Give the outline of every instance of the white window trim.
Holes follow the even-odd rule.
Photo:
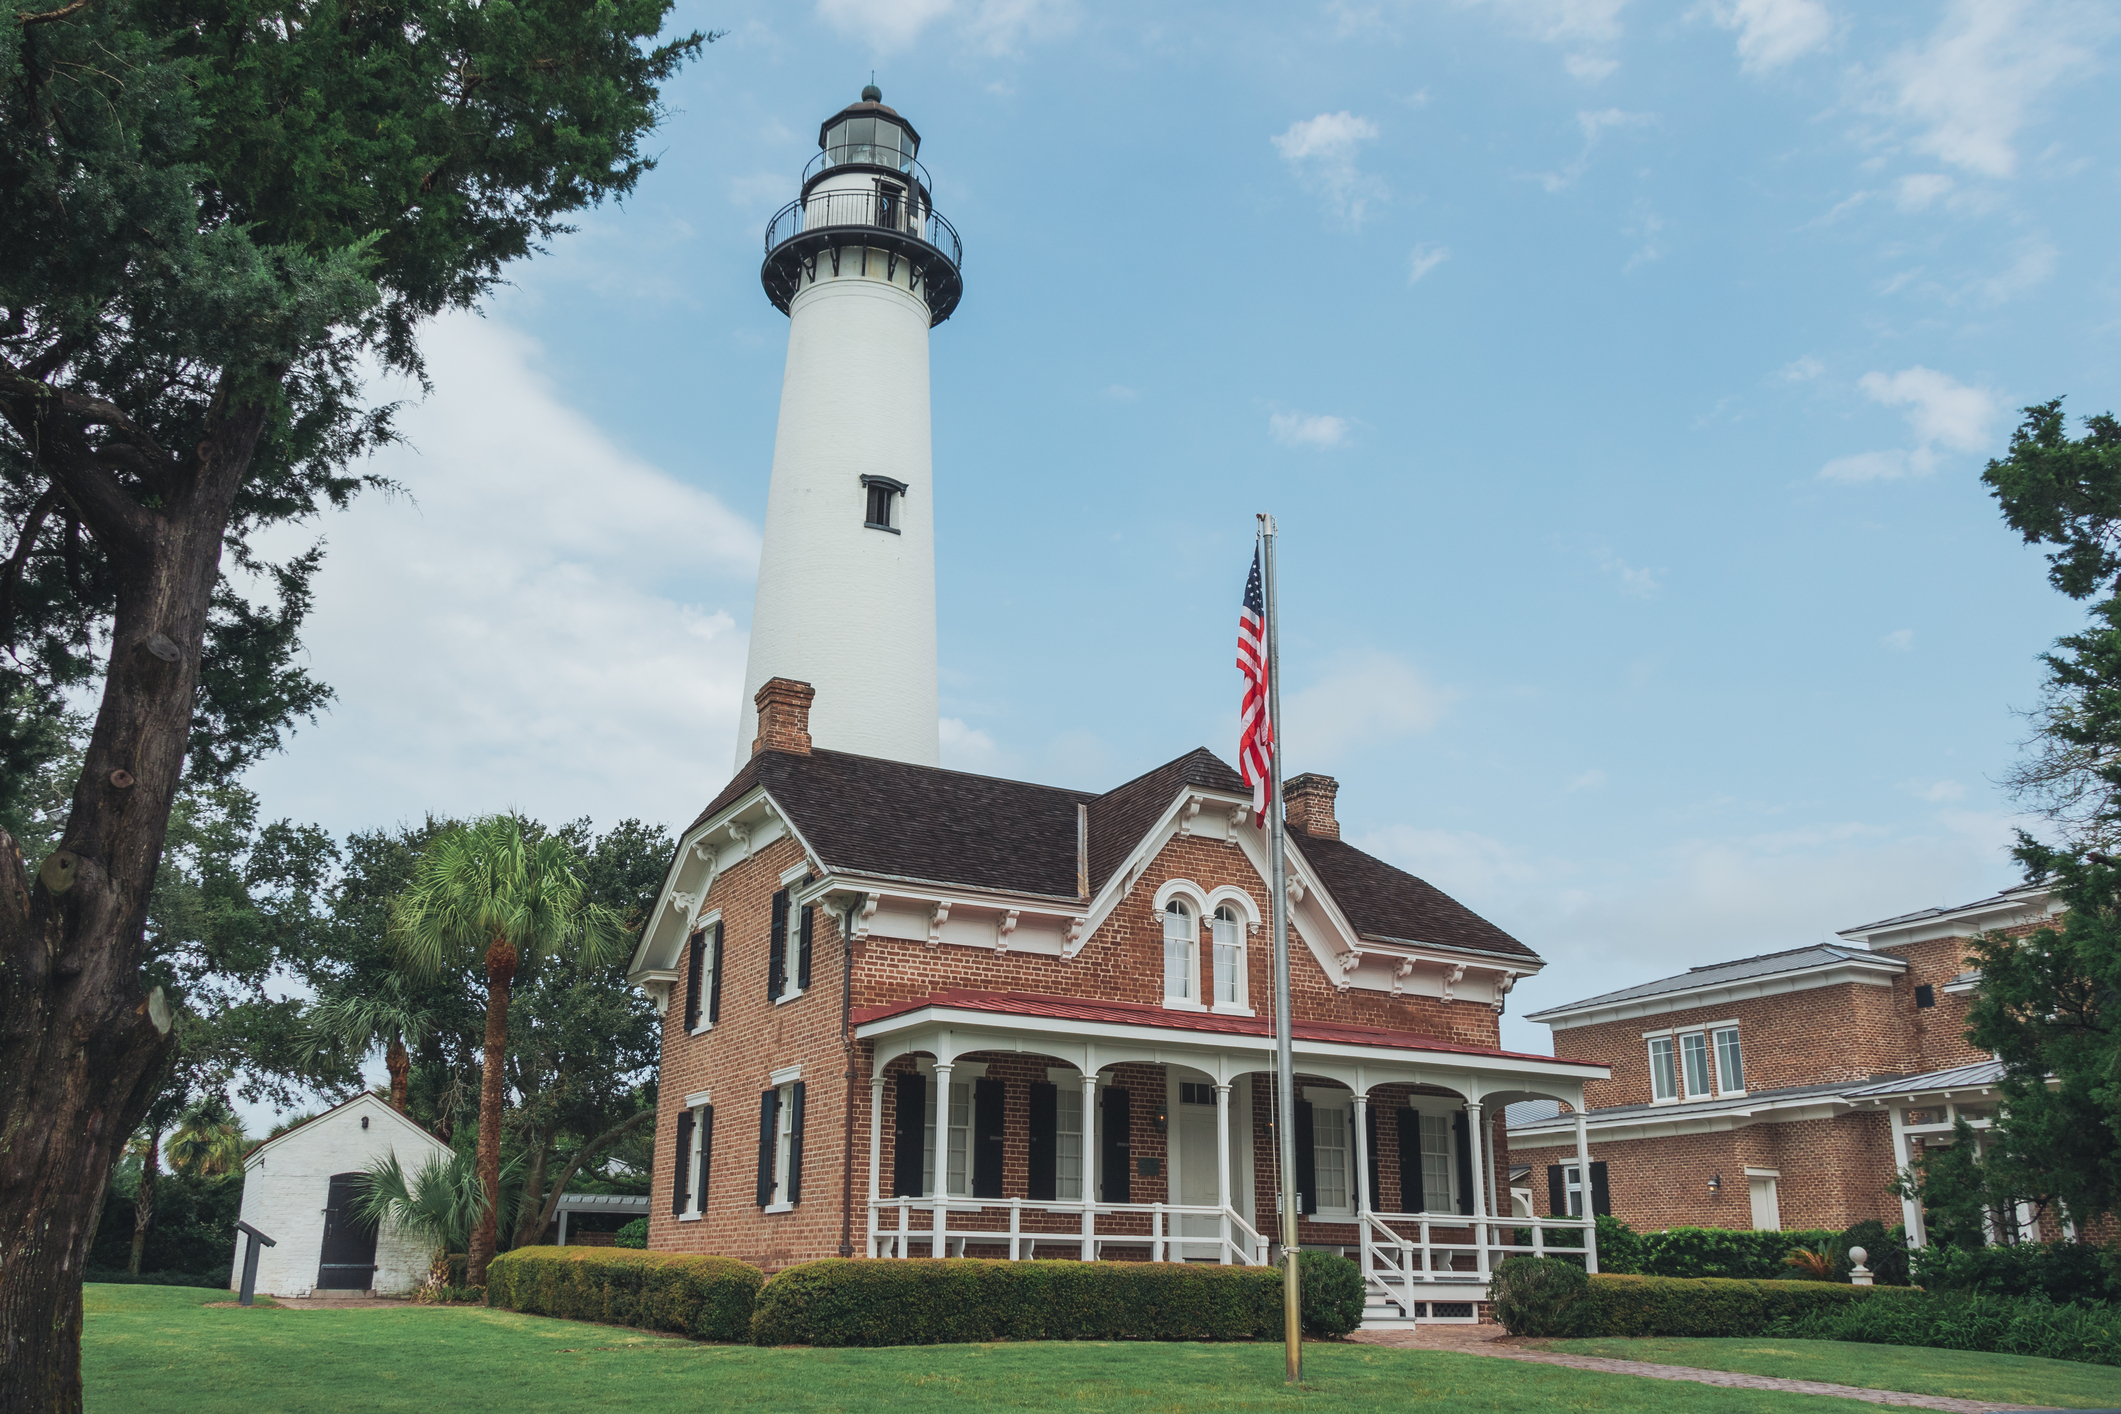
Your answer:
[[[702,964],[702,983],[710,986],[715,960],[713,954],[717,946],[712,937],[712,930],[721,920],[722,912],[719,907],[694,922],[691,932],[704,932],[708,935],[706,942],[707,951]],[[707,1019],[707,1007],[703,1004],[700,1009],[701,1021],[688,1034],[695,1037],[704,1035],[714,1029],[717,1024]]]
[[[774,1006],[784,1005],[805,995],[805,991],[791,986],[775,999]]]
[[[768,1084],[775,1088],[781,1088],[803,1078],[803,1068],[801,1063],[797,1063],[769,1072]]]
[[[1204,1013],[1209,1009],[1199,998],[1201,963],[1201,938],[1203,915],[1196,887],[1193,892],[1182,892],[1173,888],[1171,896],[1158,905],[1157,914],[1160,926],[1160,954],[1163,964],[1160,986],[1162,991],[1161,1002],[1164,1009]],[[1170,994],[1170,967],[1167,953],[1172,940],[1162,930],[1168,928],[1169,908],[1174,901],[1183,904],[1190,925],[1191,937],[1186,944],[1187,960],[1186,967],[1194,993],[1193,998]]]
[[[1564,1204],[1569,1217],[1581,1217],[1587,1201],[1587,1189],[1580,1166],[1573,1162],[1563,1163]]]
[[[769,1081],[778,1092],[773,1143],[773,1193],[777,1196],[762,1210],[768,1215],[792,1212],[799,1205],[778,1197],[786,1188],[788,1163],[793,1143],[793,1084],[801,1077],[801,1065],[797,1064],[771,1073]]]
[[[1648,1063],[1652,1092],[1650,1103],[1654,1105],[1675,1105],[1681,1102],[1682,1085],[1679,1070],[1680,1059],[1676,1037],[1668,1031],[1663,1033],[1653,1034],[1646,1038],[1645,1051]],[[1660,1039],[1667,1041],[1670,1047],[1672,1068],[1672,1094],[1664,1096],[1657,1095],[1658,1077],[1658,1062],[1654,1042]]]
[[[1345,1205],[1327,1207],[1320,1195],[1313,1195],[1314,1211],[1304,1216],[1313,1221],[1352,1221],[1355,1217],[1358,1179],[1354,1146],[1359,1140],[1353,1128],[1353,1096],[1349,1091],[1306,1086],[1305,1098],[1313,1104],[1313,1168],[1316,1173],[1316,1155],[1320,1125],[1318,1121],[1321,1110],[1329,1110],[1342,1117],[1339,1125],[1345,1143],[1343,1179],[1347,1187],[1348,1201]],[[1313,1099],[1314,1095],[1328,1098]]]
[[[809,862],[806,860],[782,871],[778,877],[780,885],[784,888],[790,888],[812,872]]]
[[[1255,1013],[1249,1005],[1250,930],[1257,924],[1250,916],[1253,910],[1250,898],[1241,891],[1226,886],[1217,890],[1203,919],[1207,932],[1207,968],[1212,1011],[1219,1014],[1251,1016]],[[1217,910],[1227,906],[1234,912],[1238,941],[1236,945],[1238,1000],[1227,1003],[1221,999],[1215,949],[1221,946],[1214,941]]]
[[[1714,1048],[1708,1031],[1704,1028],[1688,1026],[1675,1029],[1673,1035],[1675,1049],[1676,1079],[1683,1098],[1691,1103],[1716,1098]],[[1701,1037],[1706,1087],[1699,1095],[1693,1092],[1688,1078],[1686,1065],[1687,1049],[1684,1040],[1692,1035]]]
[[[690,1188],[685,1211],[678,1215],[679,1222],[696,1222],[705,1218],[704,1199],[707,1185],[701,1162],[701,1153],[704,1135],[700,1111],[711,1102],[711,1091],[689,1093],[685,1098],[686,1108],[693,1121],[687,1165]]]
[[[1715,1077],[1719,1097],[1742,1098],[1747,1092],[1743,1085],[1734,1089],[1723,1089],[1722,1053],[1717,1034],[1724,1031],[1741,1031],[1739,1040],[1740,1058],[1740,1077],[1743,1081],[1744,1059],[1743,1038],[1741,1029],[1736,1022],[1715,1024],[1710,1029],[1710,1040]]]
[[[1419,1117],[1443,1119],[1446,1145],[1445,1182],[1444,1202],[1440,1208],[1428,1201],[1426,1211],[1431,1215],[1458,1215],[1458,1178],[1457,1161],[1458,1139],[1452,1115],[1463,1112],[1461,1108],[1437,1097],[1413,1097],[1405,1107],[1416,1111]],[[1426,1171],[1423,1176],[1424,1199],[1428,1200]],[[1417,1159],[1421,1152],[1417,1145]]]

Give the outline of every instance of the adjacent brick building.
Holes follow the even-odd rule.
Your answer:
[[[1608,1066],[1610,1078],[1586,1085],[1590,1204],[1641,1229],[1693,1226],[1744,1228],[1843,1228],[1865,1218],[1907,1225],[1913,1241],[1923,1240],[1920,1209],[1890,1188],[1923,1144],[1948,1142],[1957,1116],[1983,1129],[1993,1113],[1999,1067],[1965,1039],[1967,1005],[1978,980],[1966,958],[1972,938],[1991,931],[2030,932],[2054,909],[2044,888],[2028,886],[1955,908],[1928,909],[1844,931],[1842,941],[1697,967],[1685,973],[1529,1014],[1553,1027],[1558,1051]],[[1541,1213],[1583,1211],[1574,1116],[1529,1103],[1512,1112],[1508,1141]]]
[[[1237,773],[1203,749],[1099,795],[815,748],[807,685],[775,679],[757,693],[759,734],[748,764],[685,832],[629,973],[664,1009],[651,1248],[731,1254],[772,1269],[825,1255],[941,1255],[1267,1261],[1277,1225],[1266,842]],[[1428,884],[1340,840],[1332,779],[1310,774],[1287,783],[1298,1183],[1303,1244],[1363,1253],[1387,1316],[1471,1316],[1495,1252],[1478,1243],[1509,1241],[1509,1229],[1484,1225],[1504,1187],[1503,1106],[1536,1095],[1577,1104],[1606,1066],[1502,1051],[1497,1018],[1510,987],[1544,965],[1532,950]]]

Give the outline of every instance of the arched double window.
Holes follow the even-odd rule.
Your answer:
[[[1214,1005],[1240,1008],[1246,1001],[1245,925],[1234,908],[1227,903],[1216,906],[1212,930],[1214,977]]]
[[[1166,1002],[1197,1003],[1198,941],[1195,915],[1186,901],[1175,898],[1167,903],[1164,912],[1164,994]]]

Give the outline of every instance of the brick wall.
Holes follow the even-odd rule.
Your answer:
[[[1906,1071],[1919,1073],[1987,1060],[1987,1054],[1972,1047],[1965,1037],[1970,994],[1950,995],[1944,990],[1953,977],[1974,968],[1965,955],[1970,939],[1950,938],[1882,947],[1877,950],[1904,958],[1911,966],[1895,987],[1895,1009],[1904,1020],[1903,1051]],[[1926,983],[1934,989],[1935,1006],[1918,1009],[1915,999],[1916,988]],[[2021,935],[2032,930],[2018,929],[2013,934]]]

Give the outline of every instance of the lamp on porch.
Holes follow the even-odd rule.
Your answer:
[[[1714,1175],[1708,1180],[1707,1187],[1711,1195],[1719,1194],[1722,1186],[1722,1179],[1720,1173]]]

